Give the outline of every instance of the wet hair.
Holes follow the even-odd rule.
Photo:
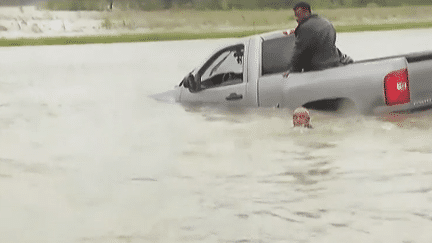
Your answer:
[[[311,126],[310,121],[311,120],[309,111],[305,108],[304,107],[300,107],[296,109],[295,108],[293,115],[293,121],[294,127],[303,127],[312,128],[312,124]],[[299,116],[302,120],[300,122],[296,121],[296,120]]]
[[[296,10],[298,8],[302,8],[308,10],[310,13],[311,11],[311,7],[308,3],[304,2],[298,2],[293,8],[293,10]]]
[[[296,115],[301,113],[305,113],[309,116],[310,113],[309,112],[306,108],[302,107],[298,107],[300,108],[295,109],[293,113],[293,115]]]

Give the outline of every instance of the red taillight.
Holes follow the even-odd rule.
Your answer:
[[[384,91],[386,104],[389,106],[407,103],[411,102],[410,101],[410,94],[409,85],[408,72],[406,68],[404,69],[398,70],[390,73],[385,77],[384,82]]]

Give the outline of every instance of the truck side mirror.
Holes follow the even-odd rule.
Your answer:
[[[200,91],[199,90],[200,86],[198,81],[197,81],[192,73],[189,73],[183,80],[182,82],[184,87],[187,88],[192,92]]]
[[[238,64],[242,64],[244,52],[241,48],[241,50],[239,49],[238,51],[237,49],[235,53],[234,51],[234,56],[236,59],[238,63]]]

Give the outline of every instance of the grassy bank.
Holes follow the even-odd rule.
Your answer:
[[[176,40],[242,37],[274,30],[294,28],[296,24],[291,10],[235,11],[179,11],[150,12],[132,11],[104,12],[100,14],[103,21],[102,28],[117,30],[127,30],[133,32],[143,27],[151,32],[147,33],[123,34],[108,36],[62,37],[58,37],[27,39],[16,39],[12,40],[0,39],[0,46],[47,45],[57,45],[103,43],[161,41]],[[332,21],[338,33],[345,32],[390,30],[414,28],[432,28],[432,6],[422,6],[416,7],[406,6],[404,7],[383,8],[337,9],[317,10],[316,12]]]
[[[116,11],[105,13],[103,17],[107,24],[111,28],[127,28],[131,29],[140,28],[158,29],[156,28],[172,29],[189,26],[195,29],[212,29],[222,27],[244,28],[247,27],[285,26],[285,28],[292,28],[296,25],[292,10],[258,10],[208,11],[178,10],[172,10],[170,11],[154,11],[150,12],[134,11]],[[397,24],[407,22],[432,22],[432,6],[404,6],[402,7],[385,7],[329,9],[319,9],[314,12],[329,19],[337,26],[350,25],[383,24]]]
[[[8,47],[15,46],[42,45],[53,45],[86,44],[109,43],[134,42],[147,42],[158,41],[181,40],[206,39],[217,38],[238,38],[269,31],[276,30],[270,28],[265,30],[252,30],[232,32],[214,32],[192,33],[184,33],[180,32],[164,33],[134,34],[128,34],[108,36],[93,36],[71,37],[59,37],[41,38],[29,39],[25,38],[12,40],[0,39],[0,46]],[[343,26],[336,27],[338,33],[346,32],[367,31],[391,30],[417,28],[432,28],[432,22],[426,22],[422,23],[387,24],[379,25],[365,25]]]

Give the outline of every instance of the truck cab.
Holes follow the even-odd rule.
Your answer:
[[[432,53],[424,53],[388,57],[354,62],[353,64],[316,71],[290,73],[286,78],[283,74],[289,69],[295,45],[295,35],[284,35],[282,30],[243,38],[227,44],[219,48],[199,66],[186,76],[177,88],[175,98],[176,102],[199,104],[218,104],[232,106],[267,107],[276,107],[294,109],[301,106],[311,109],[324,110],[338,110],[344,102],[353,105],[358,112],[365,114],[402,110],[422,107],[432,104]]]

